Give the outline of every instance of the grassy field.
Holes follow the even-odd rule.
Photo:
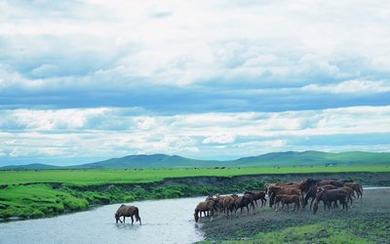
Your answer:
[[[230,240],[217,242],[224,244],[256,244],[265,243],[269,244],[288,243],[327,243],[331,244],[340,243],[338,244],[347,243],[361,244],[378,243],[386,243],[388,236],[388,232],[389,222],[382,218],[366,220],[362,218],[357,218],[353,220],[349,219],[346,221],[342,220],[330,221],[323,221],[319,223],[286,228],[278,231],[258,233],[248,240]],[[199,243],[207,244],[216,242],[205,241]]]
[[[311,166],[297,167],[253,167],[231,168],[183,168],[161,169],[144,169],[100,170],[65,170],[11,171],[0,171],[0,185],[5,184],[36,183],[48,183],[57,182],[61,183],[85,185],[94,184],[117,183],[135,183],[159,181],[165,178],[187,177],[198,176],[234,176],[243,175],[266,174],[279,174],[302,173],[328,173],[351,172],[390,172],[390,165],[360,165],[358,166],[335,166],[329,167],[321,166],[309,167]]]

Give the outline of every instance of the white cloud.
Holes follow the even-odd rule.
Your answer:
[[[107,157],[118,156],[134,153],[154,153],[158,152],[191,156],[212,158],[224,155],[238,156],[303,148],[295,144],[293,138],[332,136],[359,136],[363,137],[368,134],[381,134],[385,135],[390,133],[390,106],[374,107],[363,106],[312,111],[293,111],[273,113],[213,113],[163,116],[159,115],[151,116],[126,114],[126,109],[112,108],[86,109],[34,110],[19,109],[0,112],[0,151],[4,154],[14,157],[29,156],[42,156],[62,158],[92,156]],[[308,144],[304,149],[317,149],[315,145]],[[346,149],[347,145],[333,146],[333,150],[340,148]],[[371,144],[366,146],[368,151],[371,147],[377,148],[379,145]],[[113,124],[112,121],[121,121],[121,124]],[[386,149],[386,144],[380,146]],[[353,145],[349,148],[358,148]]]
[[[20,127],[24,129],[36,131],[67,130],[81,129],[85,126],[88,119],[92,119],[98,116],[104,119],[104,113],[110,110],[103,108],[93,108],[91,109],[74,109],[52,110],[34,110],[24,109],[10,110],[0,111],[1,116],[0,121],[0,127],[13,127],[18,128]]]
[[[23,72],[38,78],[48,74],[57,74],[61,76],[91,76],[103,72],[111,72],[115,76],[133,77],[132,81],[142,79],[154,83],[183,86],[215,79],[247,79],[259,82],[270,77],[285,82],[301,82],[313,76],[330,77],[334,79],[360,77],[360,73],[385,72],[389,70],[390,51],[389,47],[390,31],[387,27],[390,17],[386,10],[390,7],[388,1],[379,1],[374,4],[367,0],[352,1],[348,0],[340,1],[336,4],[328,1],[313,1],[305,0],[292,2],[280,1],[265,2],[263,1],[237,5],[233,2],[209,1],[139,1],[121,1],[89,1],[71,2],[60,7],[53,3],[37,4],[22,3],[10,1],[3,3],[0,7],[7,13],[0,23],[0,36],[5,36],[3,52],[10,67],[23,66]],[[91,64],[82,72],[75,66]],[[35,67],[26,70],[32,60],[36,63]],[[48,79],[43,82],[48,84],[56,81]],[[75,86],[80,79],[74,79]]]
[[[324,85],[312,84],[302,87],[302,90],[307,91],[313,92],[328,93],[337,93],[335,94],[344,93],[353,93],[357,94],[362,93],[383,93],[390,92],[390,81],[381,81],[359,80],[350,80],[331,85]]]
[[[233,143],[235,141],[235,137],[233,135],[225,134],[223,135],[216,135],[210,136],[206,138],[201,142],[204,144],[226,144]]]

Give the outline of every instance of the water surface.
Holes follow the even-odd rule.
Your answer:
[[[202,240],[203,236],[197,225],[193,219],[193,212],[197,203],[205,199],[205,197],[198,197],[194,198],[187,198],[133,202],[130,204],[139,207],[143,225],[137,223],[131,225],[131,219],[125,219],[130,223],[120,224],[115,224],[114,214],[120,204],[107,205],[87,211],[70,214],[49,218],[9,222],[0,224],[0,244],[11,244],[27,243],[31,244],[56,243],[96,243],[140,243],[144,244],[165,243],[192,243],[196,241]]]

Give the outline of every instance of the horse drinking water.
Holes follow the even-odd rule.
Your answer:
[[[135,223],[134,222],[134,220],[133,216],[135,216],[137,223],[139,220],[140,225],[142,225],[141,219],[139,215],[139,210],[137,207],[133,206],[129,206],[122,204],[118,209],[115,214],[116,223],[121,222],[119,223],[125,223],[125,217],[131,217],[132,222],[131,224]],[[119,217],[123,217],[123,222],[122,221]]]

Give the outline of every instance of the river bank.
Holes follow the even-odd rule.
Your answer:
[[[196,177],[168,178],[160,181],[140,183],[123,183],[107,184],[76,185],[65,183],[29,183],[5,185],[0,185],[0,216],[1,220],[8,220],[37,218],[53,216],[60,214],[85,210],[97,205],[104,205],[113,203],[130,202],[140,200],[145,200],[175,198],[199,196],[218,193],[225,194],[223,193],[241,192],[248,190],[262,189],[265,182],[294,181],[310,177],[317,178],[327,178],[350,179],[360,182],[367,186],[390,186],[390,173],[353,172],[351,173],[345,172],[343,173],[320,173],[272,174],[246,175],[239,176],[225,177],[202,176]]]

